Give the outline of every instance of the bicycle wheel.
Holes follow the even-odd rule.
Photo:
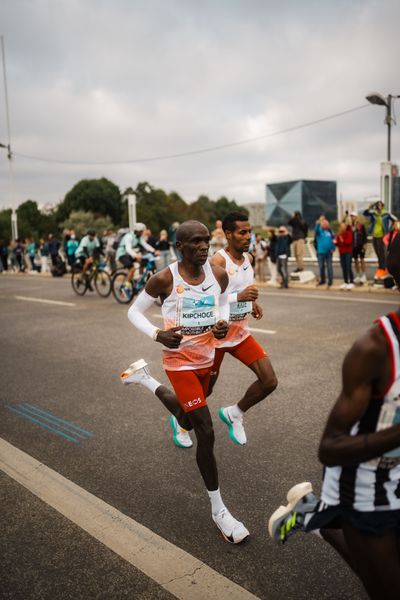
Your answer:
[[[71,280],[71,284],[74,291],[77,295],[82,296],[86,293],[87,289],[87,285],[83,278],[82,277],[82,272],[80,271],[74,271],[72,274]]]
[[[96,290],[99,295],[103,297],[108,297],[111,292],[111,278],[108,272],[101,270],[102,271],[97,271],[94,278],[94,282]]]
[[[118,302],[124,304],[128,304],[132,299],[137,292],[134,281],[131,287],[125,285],[126,279],[126,272],[117,271],[112,278],[112,291],[115,298]]]

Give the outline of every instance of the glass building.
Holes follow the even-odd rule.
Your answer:
[[[281,225],[286,225],[288,221],[295,211],[299,211],[308,225],[312,227],[316,220],[323,214],[330,220],[337,220],[337,187],[335,181],[298,180],[296,181],[268,184],[266,187],[266,223],[271,226],[277,227]]]
[[[391,212],[398,217],[400,214],[400,177],[393,177],[392,202]]]

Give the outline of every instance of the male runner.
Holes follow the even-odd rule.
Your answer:
[[[210,497],[213,519],[227,541],[238,544],[250,534],[242,523],[234,519],[223,503],[219,488],[217,467],[213,449],[214,445],[214,433],[212,420],[206,401],[206,395],[214,356],[215,338],[219,339],[226,335],[228,328],[229,306],[225,292],[228,282],[227,274],[221,267],[211,266],[208,260],[210,237],[207,227],[196,221],[187,221],[177,228],[176,245],[182,259],[152,276],[147,283],[143,291],[129,310],[128,317],[138,329],[163,345],[163,359],[164,367],[174,389],[175,393],[151,377],[144,360],[135,361],[121,376],[122,383],[140,383],[154,393],[171,413],[170,422],[174,432],[174,440],[177,445],[187,447],[193,445],[186,430],[194,429],[197,440],[196,460]],[[151,307],[160,296],[165,329],[158,329],[144,316],[144,312]]]
[[[299,529],[306,531],[320,530],[321,536],[334,547],[360,578],[371,598],[375,600],[400,599],[400,308],[396,311],[380,318],[375,325],[354,344],[344,360],[342,390],[329,416],[319,449],[319,458],[325,466],[320,503],[314,495],[311,484],[306,482],[293,487],[287,495],[288,505],[279,507],[269,520],[269,534],[278,542],[285,542],[288,536]],[[390,247],[387,265],[397,284],[400,285],[400,237],[396,236]]]
[[[247,215],[237,212],[231,212],[224,218],[222,226],[227,242],[227,246],[216,253],[211,260],[211,264],[222,267],[227,273],[229,278],[228,293],[230,312],[230,326],[226,337],[218,342],[213,365],[208,393],[210,395],[218,377],[221,364],[227,352],[247,366],[256,374],[257,380],[252,383],[238,403],[224,408],[220,407],[219,414],[222,421],[228,426],[230,438],[239,445],[245,445],[247,440],[242,420],[245,412],[273,392],[277,386],[277,379],[270,361],[265,351],[249,332],[248,323],[248,317],[250,313],[258,320],[262,318],[263,314],[262,308],[257,304],[258,290],[254,284],[254,273],[253,269],[254,257],[248,253],[251,237],[251,228]]]

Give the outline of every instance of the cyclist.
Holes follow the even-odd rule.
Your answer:
[[[82,269],[82,277],[87,279],[87,272],[93,263],[94,259],[98,259],[102,252],[100,242],[96,235],[96,231],[93,229],[89,229],[86,235],[81,240],[75,254],[76,261],[79,262]],[[91,291],[93,291],[93,289],[88,281],[88,286]]]
[[[143,239],[143,233],[146,229],[145,223],[137,223],[133,226],[133,230],[123,235],[119,243],[117,251],[116,258],[128,271],[127,277],[125,283],[125,287],[132,287],[132,281],[134,274],[136,265],[138,264],[142,273],[144,265],[147,261],[143,257],[143,252],[155,254],[154,248]]]

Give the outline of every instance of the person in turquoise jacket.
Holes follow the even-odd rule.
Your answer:
[[[333,274],[332,255],[336,247],[334,241],[335,236],[330,227],[329,221],[327,220],[325,216],[321,215],[317,221],[314,228],[316,238],[318,265],[319,265],[320,277],[318,286],[326,285],[326,273],[327,271],[328,283],[328,288],[333,284]]]

